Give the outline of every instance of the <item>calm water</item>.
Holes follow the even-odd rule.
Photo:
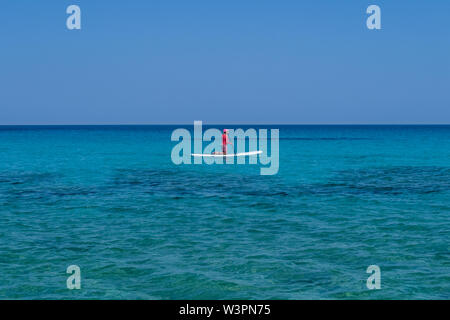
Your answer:
[[[170,158],[172,126],[122,126],[118,127],[0,127],[0,298],[25,299],[73,298],[92,299],[374,299],[450,299],[450,126],[277,126],[280,130],[280,172],[274,176],[259,176],[259,165],[173,165]],[[81,266],[82,290],[68,290],[66,268],[73,264]],[[373,264],[381,266],[381,290],[368,291],[366,267]]]

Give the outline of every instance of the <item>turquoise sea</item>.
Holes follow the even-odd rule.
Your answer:
[[[0,126],[0,299],[450,299],[450,126],[271,126],[280,129],[280,167],[277,176],[261,176],[258,165],[173,165],[170,156],[172,147],[177,143],[170,141],[171,132],[178,126]],[[69,290],[66,286],[68,265],[78,265],[81,270],[81,290]],[[377,264],[381,270],[381,290],[368,290],[366,268]],[[228,125],[216,128],[247,128]]]

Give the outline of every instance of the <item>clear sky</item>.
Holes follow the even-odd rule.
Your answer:
[[[238,123],[361,124],[450,123],[450,0],[404,0],[374,1],[346,0],[136,0],[130,1],[72,0],[13,0],[1,2],[0,10],[0,124],[179,124],[202,120],[206,123]],[[80,5],[82,12],[82,29],[69,31],[66,27],[66,8],[72,4]],[[380,5],[382,14],[382,29],[373,31],[366,28],[366,8],[371,4]]]

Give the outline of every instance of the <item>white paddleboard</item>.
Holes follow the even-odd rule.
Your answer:
[[[261,151],[253,151],[249,152],[246,152],[234,154],[218,155],[220,154],[191,154],[192,156],[197,157],[226,157],[245,156],[250,156],[260,154],[263,152]]]

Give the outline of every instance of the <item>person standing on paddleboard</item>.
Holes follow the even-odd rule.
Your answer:
[[[228,134],[228,130],[226,129],[223,130],[222,141],[222,150],[224,155],[228,154],[227,153],[227,146],[228,144],[232,145],[232,144],[229,139]]]

